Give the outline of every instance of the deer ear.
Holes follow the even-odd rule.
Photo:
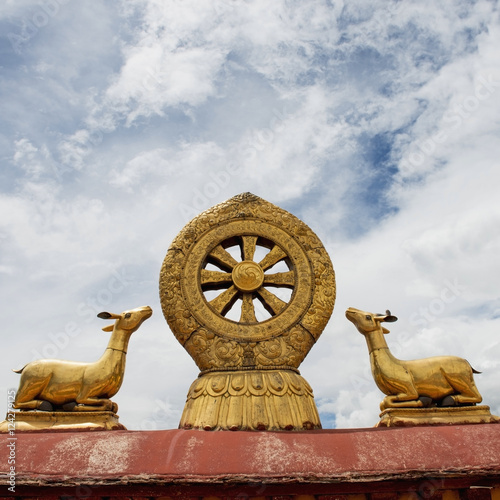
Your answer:
[[[112,332],[114,328],[114,325],[109,325],[107,326],[102,328],[103,331],[108,332]]]
[[[398,320],[398,318],[392,315],[391,314],[390,310],[386,310],[386,316],[384,320],[386,322],[394,322]]]
[[[96,315],[100,318],[103,319],[116,319],[120,318],[120,315],[112,313],[106,312],[102,312]]]

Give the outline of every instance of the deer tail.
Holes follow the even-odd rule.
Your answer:
[[[482,372],[475,370],[473,366],[472,368],[472,366],[467,360],[467,362],[469,365],[472,371],[472,373],[477,374],[481,374]]]

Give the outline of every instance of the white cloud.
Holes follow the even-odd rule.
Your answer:
[[[121,110],[131,103],[131,111],[127,114],[126,121],[129,126],[137,118],[143,116],[147,117],[153,114],[163,115],[165,107],[173,107],[185,104],[191,106],[198,105],[215,93],[214,79],[224,58],[218,51],[203,49],[196,47],[184,49],[179,49],[174,52],[164,52],[161,46],[157,46],[133,49],[129,55],[118,80],[105,93],[110,106],[116,109]]]

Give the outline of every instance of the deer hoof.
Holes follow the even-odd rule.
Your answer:
[[[69,402],[71,403],[67,403],[61,406],[64,411],[73,411],[77,404],[76,402]]]
[[[42,401],[39,405],[37,409],[41,411],[53,411],[53,407],[51,403],[47,401]]]
[[[452,396],[447,396],[440,402],[440,406],[444,407],[457,406],[457,402],[456,402],[454,397]]]
[[[433,402],[432,398],[424,396],[421,396],[417,399],[422,403],[422,407],[426,408],[431,406],[432,402]]]

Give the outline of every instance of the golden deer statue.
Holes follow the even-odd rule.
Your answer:
[[[383,314],[375,314],[352,308],[346,310],[346,318],[353,323],[360,333],[364,335],[368,346],[372,373],[377,386],[386,396],[380,406],[381,410],[400,407],[413,408],[433,406],[450,406],[473,405],[481,402],[482,398],[476,387],[473,377],[473,373],[477,373],[465,359],[453,356],[442,356],[406,361],[395,358],[391,353],[384,337],[389,331],[380,324],[384,322],[392,322],[397,321],[397,317],[391,315],[390,310]]]
[[[14,408],[24,410],[34,410],[51,411],[56,407],[66,411],[117,411],[117,405],[109,399],[117,393],[123,381],[127,348],[130,337],[152,313],[150,306],[144,306],[118,314],[104,312],[97,314],[99,318],[116,320],[114,324],[104,327],[103,331],[112,332],[107,348],[99,360],[93,363],[83,363],[59,360],[44,359],[30,362],[21,369],[13,371],[21,374],[20,384],[15,399]]]

